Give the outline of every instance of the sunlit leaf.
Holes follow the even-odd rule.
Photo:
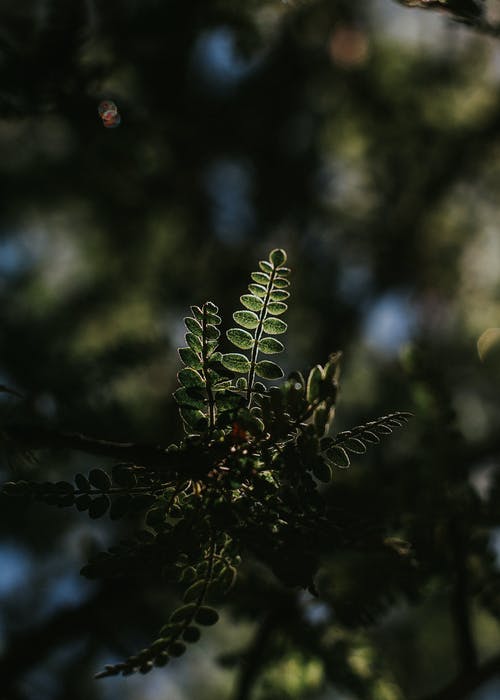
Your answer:
[[[189,368],[185,368],[179,371],[178,376],[179,381],[183,386],[188,387],[203,388],[205,387],[205,383],[201,375],[196,370]]]
[[[203,430],[207,427],[208,423],[206,417],[202,411],[185,407],[180,407],[180,413],[182,418],[189,427],[194,430]]]
[[[191,317],[184,318],[184,323],[187,329],[192,333],[197,336],[201,337],[202,333],[202,328],[199,322],[195,319]]]
[[[254,339],[252,335],[247,331],[237,328],[233,328],[228,330],[226,334],[228,339],[238,348],[246,350],[252,348],[254,344]]]
[[[348,468],[351,464],[349,456],[346,450],[339,446],[335,446],[327,451],[327,456],[332,462],[336,466],[340,468]]]
[[[256,312],[260,311],[264,305],[264,301],[262,299],[251,294],[246,295],[241,295],[240,300],[241,304],[251,311]]]
[[[259,320],[258,316],[254,313],[250,311],[236,311],[233,315],[234,321],[244,328],[252,330],[256,328],[259,324]]]
[[[265,297],[267,292],[267,288],[263,286],[258,284],[250,284],[248,288],[251,293],[255,296],[260,297]]]
[[[271,335],[276,335],[285,333],[287,329],[287,324],[283,321],[281,319],[268,317],[270,318],[265,319],[263,323],[263,330],[267,333]]]
[[[268,283],[269,283],[270,277],[269,275],[263,272],[252,272],[251,275],[252,280],[258,284],[267,287]]]
[[[278,290],[273,290],[270,294],[270,300],[273,301],[284,301],[290,297],[290,293],[289,292],[285,290],[277,289]]]
[[[226,368],[238,373],[247,373],[250,369],[250,363],[249,359],[245,356],[241,354],[237,353],[231,353],[223,355],[222,363]]]
[[[282,343],[276,339],[271,337],[265,337],[260,339],[259,344],[259,351],[265,354],[274,354],[279,353],[283,351],[284,347]]]
[[[280,315],[284,313],[287,309],[288,308],[287,304],[280,302],[270,302],[267,306],[267,310],[269,314],[276,315]]]
[[[306,396],[308,402],[312,403],[319,399],[321,388],[321,384],[323,376],[321,365],[317,365],[310,370],[307,381]]]
[[[220,332],[218,328],[214,325],[210,324],[207,324],[205,328],[205,335],[207,339],[212,340],[217,340],[220,336]]]
[[[181,387],[174,392],[173,396],[177,403],[181,406],[194,409],[203,410],[205,406],[205,399],[194,395],[188,391],[185,387]]]
[[[201,323],[203,319],[203,311],[197,306],[191,306],[191,311],[195,319],[199,321]]]
[[[201,360],[195,352],[189,347],[185,347],[178,350],[179,355],[184,365],[192,368],[198,370],[202,368],[202,364]]]
[[[193,333],[189,332],[186,335],[186,342],[193,351],[197,353],[202,353],[202,346],[201,339]]]
[[[258,265],[259,265],[260,270],[264,273],[271,273],[275,270],[273,266],[270,262],[266,261],[259,261]]]
[[[281,266],[286,262],[287,258],[286,252],[282,249],[273,249],[269,255],[269,259],[272,264],[275,268]]]

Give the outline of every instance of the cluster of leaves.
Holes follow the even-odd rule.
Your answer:
[[[281,317],[286,311],[290,284],[285,251],[276,249],[253,271],[247,293],[241,297],[242,308],[232,315],[237,325],[226,332],[227,339],[241,352],[220,352],[221,319],[213,302],[191,307],[192,315],[185,319],[187,345],[178,351],[184,366],[178,373],[180,387],[174,394],[186,432],[184,440],[163,450],[137,451],[134,461],[116,464],[110,474],[99,468],[75,476],[74,483],[65,482],[36,484],[24,481],[4,485],[5,494],[30,496],[54,506],[75,506],[95,519],[109,512],[111,519],[144,512],[144,527],[132,540],[124,541],[93,558],[81,571],[86,577],[118,577],[145,570],[158,572],[166,580],[184,585],[183,600],[149,647],[119,663],[107,666],[97,677],[147,671],[185,653],[187,643],[197,642],[201,627],[214,624],[219,617],[212,605],[225,596],[235,583],[239,564],[248,553],[267,564],[285,586],[303,586],[316,594],[314,580],[322,548],[342,545],[334,513],[330,511],[319,486],[331,480],[333,467],[349,467],[351,454],[359,454],[407,421],[409,414],[396,412],[331,437],[326,435],[334,414],[338,388],[340,353],[332,354],[324,366],[314,366],[306,376],[294,371],[279,387],[266,385],[259,380],[276,380],[285,374],[278,364],[260,356],[276,355],[285,348],[276,337],[288,329]]]

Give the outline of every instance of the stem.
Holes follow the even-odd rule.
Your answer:
[[[209,438],[213,431],[215,423],[215,402],[210,379],[207,363],[208,363],[207,348],[207,309],[205,304],[203,308],[202,337],[203,337],[202,352],[203,373],[205,381],[209,411]]]
[[[263,332],[263,324],[267,314],[267,307],[269,302],[275,276],[277,272],[277,268],[273,267],[263,304],[259,318],[259,323],[256,329],[255,340],[252,350],[250,362],[250,368],[248,377],[247,396],[246,398],[248,407],[250,406],[252,395],[252,388],[255,376],[255,366],[258,355],[258,344]]]

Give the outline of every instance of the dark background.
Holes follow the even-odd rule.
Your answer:
[[[344,351],[342,384],[335,431],[400,408],[416,413],[409,428],[335,476],[328,497],[353,514],[353,527],[372,527],[411,542],[411,583],[370,552],[328,556],[318,580],[322,601],[280,589],[268,572],[248,567],[220,624],[181,660],[144,678],[92,680],[95,670],[144,646],[175,604],[178,591],[161,589],[146,577],[102,587],[77,575],[87,556],[139,524],[94,523],[84,514],[2,499],[0,514],[0,698],[7,700],[131,700],[244,699],[242,663],[227,654],[257,648],[250,682],[256,700],[360,698],[383,700],[419,699],[461,677],[449,698],[493,698],[500,669],[499,491],[497,487],[500,377],[493,332],[478,356],[477,340],[485,330],[500,325],[500,166],[500,42],[429,11],[404,9],[390,0],[232,0],[0,1],[0,381],[26,397],[1,396],[2,420],[31,420],[114,440],[171,443],[182,430],[172,398],[188,305],[213,299],[228,324],[251,271],[272,246],[286,247],[294,275],[285,361],[287,370],[323,363],[334,349]],[[0,466],[1,478],[58,479],[103,463],[84,456],[45,452],[24,460],[7,443]],[[102,99],[115,100],[123,123],[106,130],[97,111]],[[271,629],[259,626],[270,611],[283,609]]]

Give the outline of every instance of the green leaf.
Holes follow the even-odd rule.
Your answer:
[[[75,482],[77,489],[78,489],[83,492],[88,492],[90,489],[90,485],[88,480],[83,474],[77,473],[75,476]]]
[[[205,407],[205,397],[197,396],[194,392],[190,392],[184,387],[183,387],[176,390],[173,395],[175,400],[179,406],[185,407],[193,409],[203,410]]]
[[[254,339],[252,335],[248,332],[244,330],[235,328],[230,328],[226,333],[227,338],[229,339],[232,344],[241,349],[246,350],[252,348],[254,344]]]
[[[273,265],[267,261],[259,261],[258,265],[259,265],[260,270],[265,273],[272,273],[274,270]]]
[[[168,654],[173,657],[178,657],[184,654],[186,650],[186,645],[179,641],[174,641],[167,649]]]
[[[340,468],[348,468],[350,465],[350,459],[348,454],[344,448],[336,446],[326,452],[327,457],[332,461],[334,465]]]
[[[216,350],[218,346],[218,340],[206,340],[205,345],[207,358],[211,357]]]
[[[322,369],[320,365],[317,365],[310,370],[307,381],[306,396],[308,402],[311,403],[319,399],[321,390],[321,385],[323,377],[323,373]]]
[[[199,322],[195,319],[191,317],[184,318],[184,323],[187,329],[194,334],[200,337],[202,336],[202,328]]]
[[[185,337],[186,342],[193,351],[197,353],[202,353],[202,343],[200,338],[192,333],[188,332]]]
[[[269,314],[276,315],[280,315],[284,313],[287,309],[288,308],[287,304],[280,302],[270,302],[267,306],[267,310]]]
[[[178,380],[184,387],[189,388],[199,388],[201,389],[205,387],[205,382],[202,376],[196,370],[189,368],[184,368],[178,372]]]
[[[252,330],[256,328],[259,324],[259,320],[258,316],[254,313],[250,311],[236,311],[233,315],[234,321],[244,328]]]
[[[205,580],[198,580],[189,587],[185,592],[182,600],[186,603],[196,602],[205,587]]]
[[[265,337],[260,339],[259,344],[259,351],[265,354],[274,354],[282,352],[285,349],[282,343],[276,339],[271,337]]]
[[[269,255],[269,259],[272,264],[275,268],[281,266],[286,262],[287,258],[286,252],[282,249],[273,249]]]
[[[201,606],[197,612],[195,616],[195,620],[198,624],[206,626],[210,626],[216,624],[219,618],[217,611],[207,606]]]
[[[235,372],[240,373],[247,373],[250,369],[250,363],[249,359],[245,356],[241,354],[237,353],[230,353],[224,355],[222,361],[223,366]]]
[[[191,306],[191,311],[194,317],[201,323],[203,319],[203,311],[197,306]]]
[[[194,603],[190,603],[180,607],[173,612],[170,617],[170,622],[180,622],[190,618],[193,614],[196,609],[196,605]]]
[[[206,325],[205,331],[205,335],[208,340],[218,340],[220,336],[220,332],[218,328],[210,323]]]
[[[192,368],[198,370],[202,368],[202,364],[201,360],[195,352],[189,347],[185,347],[178,350],[179,355],[184,365]]]
[[[261,272],[253,272],[251,275],[252,280],[258,284],[267,287],[270,279],[270,277],[268,274]]]
[[[215,314],[219,313],[218,312],[218,308],[213,302],[209,301],[204,304],[204,306],[208,313]]]
[[[247,379],[244,377],[239,377],[236,381],[236,389],[241,390],[246,390],[248,385]]]
[[[250,292],[254,295],[258,297],[265,297],[267,292],[267,288],[264,286],[257,284],[250,284],[248,288]]]
[[[270,294],[270,300],[273,301],[284,301],[290,297],[290,293],[288,291],[279,289],[280,290],[273,290]]]
[[[178,636],[181,632],[184,626],[180,623],[174,624],[169,622],[161,627],[159,634],[164,638],[172,638]]]
[[[277,277],[274,281],[274,287],[278,289],[283,289],[291,285],[288,279]]]
[[[287,329],[287,324],[280,319],[271,317],[264,320],[263,325],[263,330],[267,333],[271,335],[276,335],[285,333]]]
[[[208,423],[205,414],[200,410],[190,408],[182,406],[180,410],[181,417],[190,428],[197,431],[202,431],[206,428]]]
[[[110,501],[108,497],[104,495],[102,495],[93,499],[89,506],[88,510],[90,518],[95,519],[103,516],[107,511],[110,505]]]
[[[166,666],[169,662],[170,658],[167,652],[163,652],[161,653],[155,657],[154,664],[157,667],[161,667],[159,668]]]
[[[88,480],[91,485],[100,490],[104,491],[108,491],[111,487],[111,479],[107,473],[101,469],[92,469],[89,473]]]
[[[263,360],[255,364],[255,371],[257,375],[263,378],[268,379],[277,379],[283,377],[283,371],[277,364],[267,360]]]
[[[257,312],[261,310],[264,305],[264,301],[262,299],[251,294],[246,295],[241,295],[240,300],[241,304],[251,311]]]
[[[79,496],[75,499],[75,505],[78,511],[81,512],[87,510],[91,502],[91,498],[88,494],[84,494]]]

